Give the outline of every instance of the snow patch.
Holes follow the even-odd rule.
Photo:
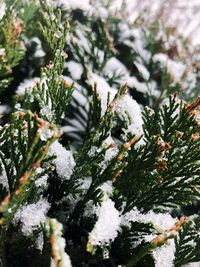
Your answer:
[[[56,141],[50,146],[49,153],[56,156],[56,159],[53,160],[54,165],[55,163],[56,170],[59,176],[64,180],[69,180],[73,172],[73,170],[75,166],[75,162],[71,151],[67,150],[57,141]]]
[[[21,222],[22,226],[22,231],[25,236],[32,234],[32,232],[38,228],[40,224],[44,222],[47,218],[47,213],[50,208],[50,204],[44,199],[40,199],[37,203],[29,204],[21,207],[17,212],[13,220],[15,224],[19,222]]]
[[[80,79],[83,72],[83,68],[81,64],[74,61],[70,61],[66,63],[65,66],[66,67],[67,67],[69,71],[71,76],[73,79],[78,80]]]
[[[118,234],[118,232],[120,225],[120,221],[121,221],[119,212],[115,207],[114,203],[111,199],[107,198],[102,202],[102,203],[100,207],[97,208],[97,214],[98,218],[96,223],[92,231],[89,235],[89,240],[88,242],[89,246],[100,246],[109,245],[110,242],[114,241]]]
[[[40,82],[40,78],[36,77],[35,77],[31,79],[26,79],[22,82],[20,84],[17,89],[16,93],[21,96],[24,95],[26,90],[30,91],[28,92],[31,93],[34,87],[37,82]]]
[[[153,56],[153,60],[154,62],[158,62],[164,66],[167,70],[169,74],[174,81],[176,83],[180,81],[183,76],[186,69],[186,67],[183,63],[172,60],[165,54],[161,53],[160,53]]]

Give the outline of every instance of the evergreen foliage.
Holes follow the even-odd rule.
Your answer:
[[[92,3],[100,10],[96,14],[89,3],[85,8],[70,6],[70,0],[66,10],[63,1],[18,1],[0,0],[0,85],[1,101],[6,107],[6,112],[2,111],[0,134],[0,267],[39,266],[71,267],[114,266],[130,267],[135,266],[182,266],[191,262],[200,261],[200,216],[198,211],[200,196],[200,146],[199,109],[200,101],[197,97],[199,85],[198,71],[192,62],[188,63],[181,53],[189,51],[182,37],[176,38],[180,51],[169,45],[167,50],[163,41],[170,29],[154,21],[147,26],[140,16],[134,26],[124,17],[126,5],[121,5],[121,13],[115,14],[104,1]],[[192,76],[195,85],[189,85]],[[189,65],[191,71],[186,71]]]

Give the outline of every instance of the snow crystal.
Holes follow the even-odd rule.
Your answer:
[[[119,211],[115,209],[114,203],[111,199],[107,198],[102,202],[102,203],[100,207],[97,209],[97,213],[98,219],[92,231],[89,235],[89,245],[94,246],[98,245],[102,246],[107,245],[117,237],[120,224],[120,216]]]
[[[189,246],[195,248],[197,244],[194,240],[189,240],[191,241],[187,242],[187,246]]]
[[[133,88],[136,88],[136,90],[143,93],[147,93],[148,92],[148,88],[146,84],[147,83],[141,82],[139,82],[137,78],[132,76],[128,78],[127,81],[128,85]]]
[[[108,181],[104,183],[103,183],[101,187],[100,187],[104,194],[105,195],[109,197],[112,196],[113,192],[113,188],[112,181]]]
[[[118,153],[118,149],[117,146],[113,146],[115,147],[111,147],[106,150],[105,154],[104,159],[100,164],[101,169],[104,170],[107,166],[110,160],[114,158],[117,154]],[[115,143],[110,135],[109,137],[108,137],[103,141],[102,146],[107,148],[108,146],[112,144],[115,145]]]
[[[36,240],[36,245],[35,243],[37,250],[38,248],[41,252],[42,251],[44,243],[43,233],[41,231],[38,235],[37,239]]]
[[[0,20],[4,17],[6,10],[6,4],[5,3],[1,1],[0,4]]]
[[[173,218],[172,217],[170,214],[166,213],[156,213],[152,211],[147,212],[149,213],[144,214],[140,213],[137,208],[134,208],[134,209],[124,215],[122,223],[129,226],[131,221],[134,222],[136,221],[144,223],[152,223],[157,230],[163,231],[172,227],[173,227],[177,220]]]
[[[138,62],[134,62],[134,63],[136,66],[138,70],[142,75],[145,80],[148,80],[150,76],[150,74],[146,67],[142,64],[141,64]]]
[[[183,267],[200,267],[200,262],[193,262],[186,265],[181,266]]]
[[[16,93],[21,96],[24,95],[26,90],[28,90],[31,94],[33,87],[34,89],[35,84],[40,81],[40,78],[36,77],[31,79],[26,79],[22,82],[20,84],[17,89]]]
[[[67,67],[70,73],[72,78],[76,80],[79,80],[80,79],[83,72],[83,68],[82,65],[74,61],[69,61],[71,62],[67,62],[65,65],[65,67]]]
[[[122,4],[123,4],[123,0],[112,0],[111,3],[111,8],[115,11],[121,8]]]
[[[92,10],[92,6],[90,5],[90,1],[88,0],[80,0],[82,1],[78,0],[59,0],[57,1],[60,6],[61,4],[63,8],[67,10],[72,9],[81,9],[85,11],[90,11]]]
[[[40,133],[40,138],[42,141],[46,141],[52,137],[53,135],[53,131],[51,129],[47,128],[39,128],[38,131],[39,135]]]
[[[42,48],[39,48],[35,51],[34,56],[34,57],[41,58],[45,56],[46,54]]]
[[[6,191],[9,191],[9,187],[7,175],[5,169],[2,164],[0,160],[0,164],[2,168],[2,172],[0,172],[0,184],[8,190]]]
[[[109,59],[106,64],[104,68],[104,72],[107,74],[111,74],[115,73],[120,74],[126,74],[128,71],[124,64],[121,63],[117,58],[113,57]]]
[[[113,159],[117,154],[119,150],[118,149],[116,145],[115,147],[111,147],[107,149],[105,154],[104,159],[102,162],[102,168],[105,163],[106,166],[106,162],[112,161],[110,160]],[[114,145],[116,143],[112,142],[114,143],[110,143]],[[105,142],[104,140],[103,144]]]
[[[56,265],[53,259],[51,257],[51,266],[49,267],[56,267]]]
[[[143,40],[137,39],[133,42],[129,42],[131,43],[129,44],[141,57],[144,61],[148,62],[151,56],[151,54],[148,50],[144,49],[145,45]],[[127,44],[127,41],[126,42]]]
[[[89,41],[84,34],[85,28],[82,27],[84,26],[79,24],[79,26],[76,30],[76,36],[77,37],[73,36],[73,42],[75,42],[80,45],[79,49],[85,50],[88,53],[92,52],[90,50],[90,45]]]
[[[129,26],[128,24],[121,21],[120,21],[119,25],[120,35],[120,39],[123,43],[124,40],[128,40],[129,38],[134,37],[138,39],[141,39],[142,35],[141,36],[141,32],[140,30],[135,28],[135,29]]]
[[[100,149],[96,146],[91,146],[90,150],[88,152],[88,156],[90,157],[94,157],[99,150]]]
[[[85,177],[81,182],[79,186],[80,189],[83,190],[88,190],[92,182],[92,178],[90,177]]]
[[[117,101],[117,111],[120,116],[120,114],[126,117],[127,112],[128,113],[130,121],[130,123],[128,127],[128,129],[124,130],[125,134],[129,132],[133,135],[134,135],[140,138],[143,133],[143,126],[142,128],[143,123],[140,106],[138,104],[132,97],[128,95],[124,95],[122,98]]]
[[[36,187],[46,187],[47,185],[48,175],[43,175],[42,177],[38,178],[35,182]]]
[[[120,99],[118,99],[116,106],[116,112],[120,115],[124,115],[126,118],[128,113],[130,117],[130,125],[129,125],[127,130],[124,131],[125,134],[129,132],[139,137],[143,134],[143,129],[142,127],[143,123],[140,106],[138,104],[130,95],[127,94]],[[92,73],[91,74],[91,78],[92,84],[97,83],[97,91],[101,98],[102,108],[102,116],[105,112],[107,107],[107,103],[108,93],[110,93],[110,100],[114,100],[113,99],[118,91],[112,88],[111,88],[104,78],[101,77],[96,74]]]
[[[144,214],[140,213],[137,208],[134,208],[134,209],[127,213],[122,217],[122,220],[121,225],[125,225],[129,227],[131,226],[131,222],[134,222],[149,223],[153,224],[154,228],[158,231],[161,232],[172,227],[173,227],[176,222],[176,219],[172,218],[170,214],[166,213],[156,213],[152,211],[147,212],[149,213]],[[152,239],[157,236],[150,234],[152,235],[149,235],[145,236],[145,240],[148,242],[152,240]]]
[[[121,225],[125,225],[129,227],[131,226],[130,222],[151,223],[157,231],[161,233],[173,227],[175,224],[177,220],[167,213],[156,213],[152,211],[147,212],[149,213],[144,214],[140,213],[137,208],[134,208],[134,209],[127,213],[122,217],[122,220]],[[174,240],[168,240],[166,244],[162,246],[157,248],[152,252],[155,260],[155,266],[158,267],[162,266],[167,267],[172,267],[174,258],[175,248]],[[151,242],[156,236],[157,235],[152,234],[144,236],[144,240],[147,242]],[[134,244],[137,246],[138,244],[139,243]],[[142,241],[141,239],[140,244]]]
[[[41,40],[37,37],[34,37],[30,39],[30,42],[34,42],[36,45],[36,50],[34,54],[34,57],[40,58],[45,56],[46,54],[43,49],[42,46]]]
[[[116,144],[115,143],[112,137],[110,136],[109,136],[103,141],[102,146],[103,146],[107,147],[112,144]]]
[[[112,101],[115,96],[117,92],[117,90],[110,87],[106,80],[98,75],[92,72],[91,77],[92,84],[97,83],[97,91],[101,98],[102,106],[102,114],[104,114],[107,107],[107,103],[108,93],[110,93],[110,101]],[[140,108],[136,101],[132,99],[132,97],[128,95],[125,95],[123,98],[118,100],[117,105],[118,109],[120,109],[118,113],[123,112],[123,113],[127,111],[130,113],[132,121],[135,120],[132,118],[137,117],[134,112],[136,111],[136,114],[139,115]]]
[[[96,213],[96,206],[94,202],[95,201],[89,200],[87,203],[86,207],[85,207],[83,215],[84,215],[84,217],[88,218],[93,217]]]
[[[173,264],[175,257],[175,244],[174,239],[169,239],[168,242],[160,247],[156,248],[152,253],[155,261],[155,267],[161,267],[159,266],[166,267],[172,267],[175,265]]]
[[[97,1],[95,4],[95,7],[93,11],[94,11],[94,16],[104,18],[102,19],[107,19],[109,15],[109,13],[108,9],[97,4],[99,3]]]
[[[111,77],[115,74],[121,75],[121,76],[118,80],[119,83],[123,85],[126,83],[131,87],[133,87],[137,89],[139,91],[145,93],[148,91],[148,88],[145,82],[139,82],[136,77],[132,76],[130,76],[130,74],[128,70],[117,58],[113,57],[109,60],[108,60],[103,70],[106,76],[107,75]],[[150,75],[146,67],[138,62],[134,63],[135,64],[142,75],[144,79],[148,80]]]
[[[75,166],[75,162],[72,154],[71,151],[67,150],[57,141],[56,141],[50,146],[49,153],[55,155],[56,157],[57,158],[53,160],[54,165],[55,163],[56,170],[58,174],[63,180],[69,180],[73,172],[73,170]]]
[[[167,68],[169,75],[173,78],[174,82],[179,82],[180,80],[183,76],[186,69],[186,67],[183,63],[172,60],[165,54],[161,53],[160,53],[153,56],[153,61],[156,62],[160,62],[163,66]]]
[[[19,209],[15,215],[14,220],[15,225],[16,223],[21,222],[22,226],[22,231],[25,236],[26,234],[26,236],[31,234],[33,230],[37,229],[40,224],[46,220],[47,213],[50,208],[50,204],[45,199],[41,199],[36,203],[30,204],[23,206]]]
[[[52,121],[54,117],[54,112],[52,112],[51,108],[48,106],[43,107],[40,111],[40,114],[45,117],[48,121]]]
[[[71,266],[71,261],[69,255],[66,253],[65,252],[62,258],[63,260],[63,267],[71,267],[72,265]]]
[[[8,112],[9,110],[9,106],[7,105],[0,105],[0,114],[3,114]]]

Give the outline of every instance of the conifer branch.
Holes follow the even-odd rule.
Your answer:
[[[124,265],[124,267],[131,267],[135,266],[136,263],[147,254],[151,252],[153,250],[167,243],[168,240],[176,237],[178,233],[182,228],[182,227],[186,221],[186,217],[182,216],[175,224],[174,227],[171,228],[164,231],[164,233],[159,235],[153,239],[150,243],[148,243],[142,247],[140,251],[138,252],[136,256],[131,257],[127,264]]]

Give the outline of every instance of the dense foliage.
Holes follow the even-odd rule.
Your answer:
[[[126,267],[139,266],[172,267],[200,261],[200,215],[198,210],[200,197],[200,163],[199,92],[199,74],[197,60],[192,54],[198,52],[198,47],[194,47],[187,38],[165,23],[161,14],[147,22],[145,14],[139,13],[133,24],[127,15],[128,5],[125,0],[118,9],[113,7],[115,1],[46,1],[22,1],[0,0],[0,110],[1,114],[0,139],[0,267],[45,266],[65,267],[120,266]]]

